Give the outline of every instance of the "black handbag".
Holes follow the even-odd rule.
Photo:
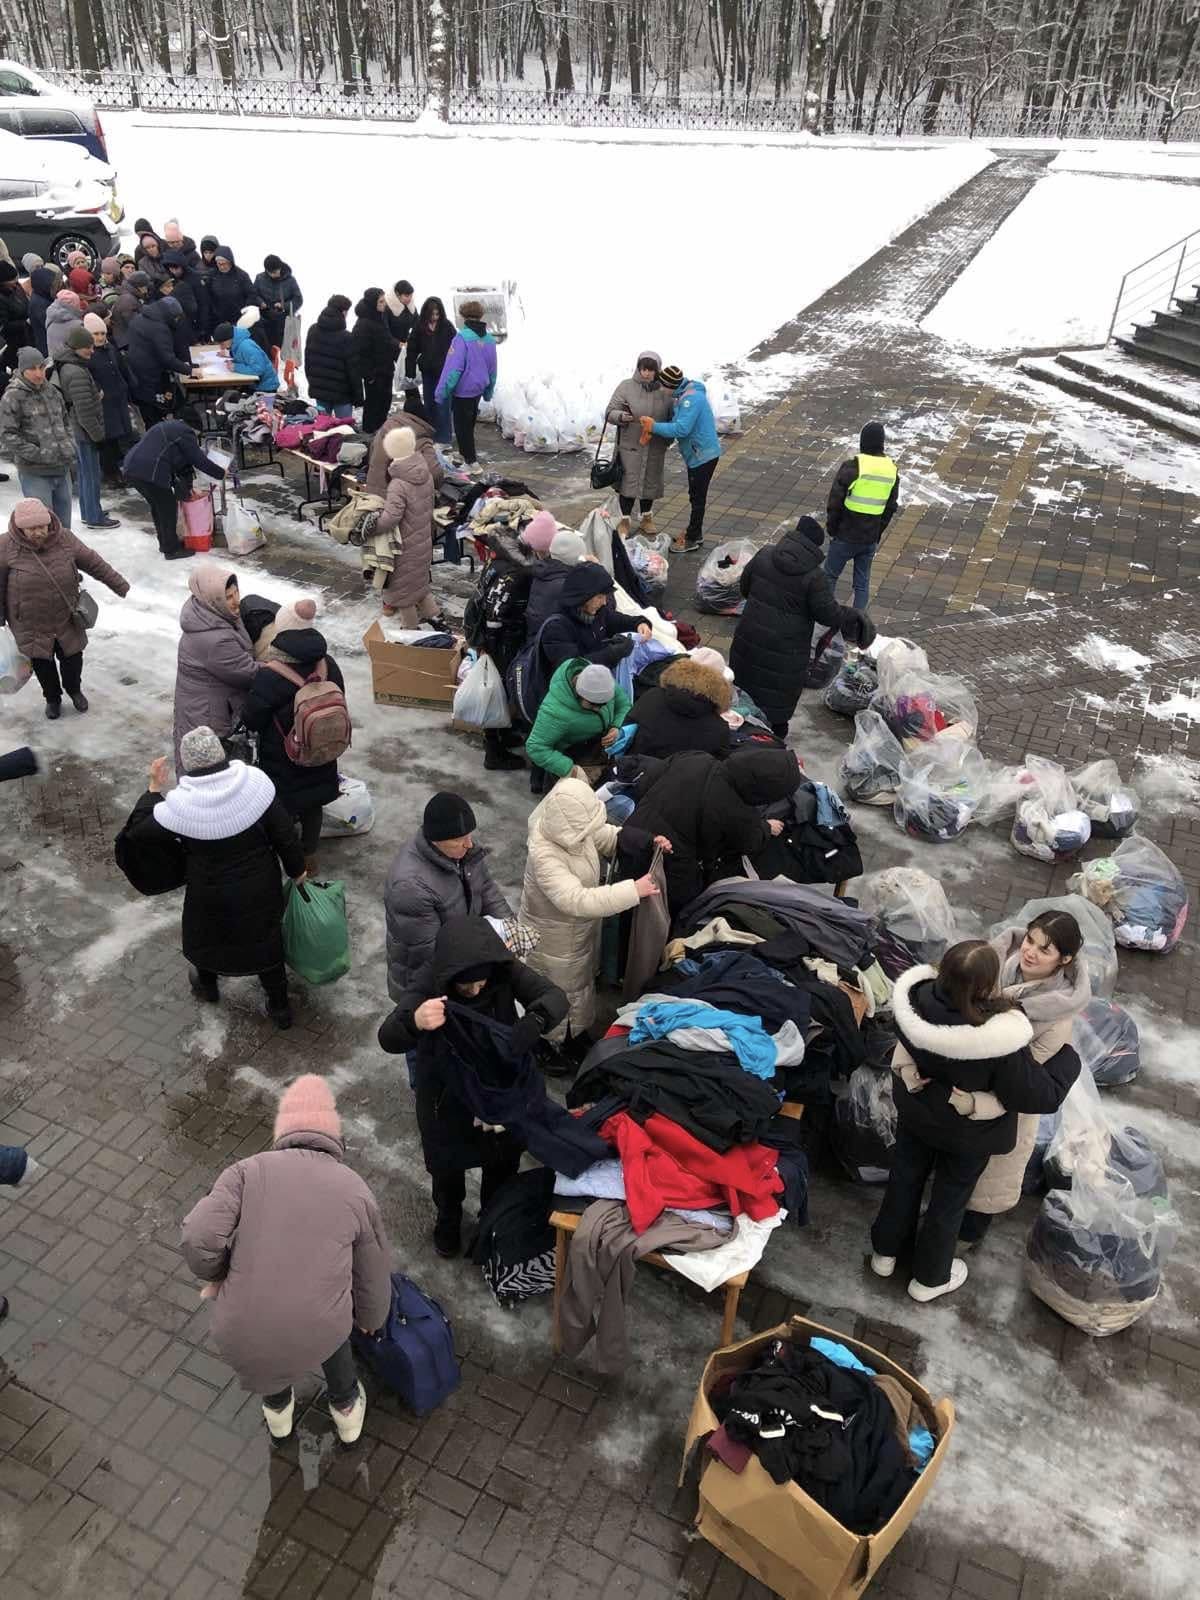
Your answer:
[[[591,468],[590,479],[591,486],[593,490],[619,489],[624,474],[619,453],[619,425],[611,459],[601,462],[600,452],[607,424],[605,424],[597,443],[596,454]]]

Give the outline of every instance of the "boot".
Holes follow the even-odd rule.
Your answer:
[[[219,1001],[219,991],[216,979],[202,980],[197,969],[189,967],[189,984],[194,994],[199,1000],[210,1003],[215,1003]]]
[[[488,742],[485,747],[485,770],[494,771],[509,771],[522,770],[526,764],[523,759],[500,744]]]
[[[438,1213],[432,1233],[432,1238],[435,1252],[444,1259],[453,1259],[461,1253],[461,1212],[452,1215],[448,1213]]]
[[[272,1440],[279,1441],[287,1439],[292,1434],[294,1417],[295,1399],[293,1390],[286,1406],[281,1410],[272,1410],[264,1401],[262,1405],[263,1414]]]
[[[70,698],[74,707],[78,713],[86,713],[89,709],[89,702],[81,690],[71,693]]]
[[[293,1019],[289,1003],[286,997],[280,1002],[268,1001],[267,1011],[278,1029],[286,1031],[292,1027]]]
[[[648,537],[654,537],[657,532],[653,519],[653,513],[650,511],[642,514],[639,524],[639,533]]]
[[[366,1408],[366,1394],[360,1381],[357,1386],[357,1395],[349,1408],[345,1409],[330,1402],[329,1410],[341,1443],[348,1445],[356,1443],[362,1432]]]
[[[617,525],[616,531],[623,540],[629,537],[631,529],[631,519],[627,516],[622,516]]]
[[[45,717],[49,720],[58,720],[61,715],[61,699],[46,700],[44,711]]]

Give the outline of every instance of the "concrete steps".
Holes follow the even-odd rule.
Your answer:
[[[1168,378],[1159,384],[1141,371],[1129,372],[1114,364],[1105,351],[1065,352],[1054,358],[1026,358],[1018,363],[1018,369],[1027,375],[1054,386],[1074,396],[1144,422],[1193,443],[1200,443],[1200,385],[1189,384],[1181,391],[1176,391]],[[1140,368],[1149,364],[1131,361],[1124,364]]]

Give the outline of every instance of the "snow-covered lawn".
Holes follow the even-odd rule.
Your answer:
[[[1132,142],[1114,140],[1063,148],[1052,164],[1052,171],[1059,172],[1126,173],[1144,176],[1172,176],[1200,180],[1200,145],[1193,143],[1169,144]]]

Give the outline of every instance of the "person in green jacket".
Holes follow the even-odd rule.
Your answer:
[[[627,692],[619,686],[608,667],[575,656],[557,667],[524,747],[532,765],[531,788],[534,793],[545,793],[560,777],[584,776],[583,766],[598,764],[599,749],[607,749],[615,740],[632,704]]]

